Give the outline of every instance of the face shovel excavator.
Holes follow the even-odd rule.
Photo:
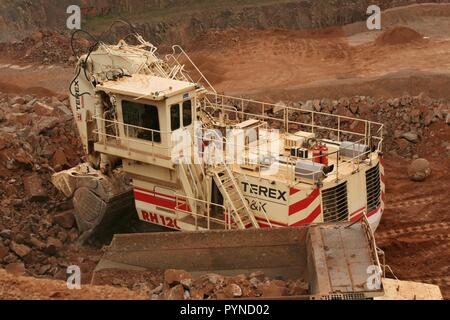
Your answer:
[[[67,197],[72,199],[81,242],[103,233],[114,233],[114,226],[137,214],[140,220],[165,228],[190,232],[116,235],[95,272],[107,269],[184,269],[196,274],[216,272],[232,275],[261,269],[271,276],[284,278],[301,277],[309,284],[308,294],[297,298],[322,299],[373,298],[384,294],[382,282],[371,283],[369,269],[380,279],[383,275],[373,234],[384,210],[384,173],[382,151],[382,124],[356,119],[362,123],[363,132],[352,132],[342,126],[349,119],[305,110],[306,121],[293,120],[296,110],[266,103],[219,95],[179,45],[173,47],[173,52],[163,57],[157,55],[156,48],[137,34],[133,34],[137,44],[131,45],[122,40],[115,46],[99,42],[85,55],[79,58],[74,79],[70,86],[72,110],[88,162],[54,175],[51,182]],[[242,162],[227,163],[216,150],[228,152],[231,146],[238,147]],[[233,142],[237,135],[226,135],[237,130],[242,135],[241,144]],[[331,131],[337,134],[337,140],[326,139]],[[214,158],[212,162],[195,161],[199,159]],[[275,127],[284,129],[274,135]]]

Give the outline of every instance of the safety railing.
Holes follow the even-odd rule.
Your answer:
[[[201,138],[208,137],[207,142],[214,145],[218,146],[220,156],[215,159],[211,162],[207,162],[210,150],[206,149],[199,152],[199,156],[204,162],[206,166],[212,166],[223,163],[244,166],[248,164],[258,168],[251,174],[260,178],[265,178],[276,175],[279,180],[283,180],[289,184],[294,184],[298,178],[295,173],[296,163],[298,158],[290,156],[282,157],[278,149],[284,149],[284,136],[270,134],[277,132],[271,129],[267,129],[265,136],[273,138],[258,140],[256,144],[250,144],[236,143],[233,138],[220,135],[211,135],[211,129],[203,129]],[[330,174],[334,174],[337,181],[341,177],[340,170],[343,166],[351,166],[351,172],[357,172],[365,159],[369,159],[370,164],[372,150],[368,150],[362,153],[355,147],[365,142],[364,137],[347,145],[345,149],[351,152],[354,156],[345,158],[340,156],[340,149],[316,156],[311,156],[301,159],[319,163],[321,158],[326,157],[329,159],[329,165],[334,164],[334,169]],[[270,145],[276,145],[278,150],[268,150]],[[309,173],[312,174],[319,174],[319,171]]]
[[[175,77],[178,72],[190,82],[204,85],[205,88],[211,92],[216,93],[216,90],[188,55],[180,45],[176,45],[172,47],[173,52],[165,57],[167,64],[172,67],[173,73],[172,77]],[[185,70],[185,63],[189,63],[191,70]],[[195,77],[194,72],[196,75]]]
[[[378,249],[376,245],[376,242],[373,230],[372,229],[367,218],[366,212],[363,212],[363,214],[360,220],[362,225],[362,227],[367,237],[371,251],[373,262],[379,269],[381,272],[381,266],[378,254]]]
[[[212,167],[223,164],[234,165],[255,165],[259,169],[254,171],[254,175],[256,175],[260,178],[266,177],[270,175],[274,175],[273,170],[281,163],[277,162],[279,154],[279,148],[276,150],[271,150],[271,145],[277,146],[280,141],[282,142],[279,137],[271,134],[274,131],[270,129],[265,129],[266,134],[264,139],[259,139],[254,143],[246,144],[245,142],[241,143],[235,141],[236,136],[231,130],[231,137],[220,135],[217,130],[203,128],[200,132],[196,132],[194,137],[196,141],[200,140],[208,144],[197,153],[206,167]],[[292,158],[287,160],[288,167],[292,168],[296,165]],[[289,175],[286,182],[291,182],[294,177],[289,170],[285,170]],[[214,147],[209,149],[212,145]]]
[[[175,194],[175,199],[176,203],[175,208],[176,219],[181,220],[186,216],[190,216],[194,219],[193,224],[196,230],[202,229],[220,229],[221,227],[226,230],[233,229],[234,224],[231,218],[227,216],[229,209],[223,205],[213,203],[179,194]],[[189,203],[194,203],[197,208],[203,208],[202,213],[197,213],[196,209],[190,208]],[[213,211],[219,211],[224,218],[213,217]],[[214,224],[213,228],[210,227]]]
[[[336,133],[338,142],[342,141],[341,137],[346,134],[364,137],[368,145],[371,139],[378,141],[377,148],[381,150],[383,138],[383,124],[367,120],[351,117],[309,110],[301,109],[248,99],[217,94],[218,93],[208,93],[202,102],[204,107],[210,114],[214,114],[214,111],[220,111],[224,114],[234,114],[239,121],[243,121],[250,118],[260,119],[266,121],[280,122],[283,126],[285,132],[290,132],[292,127],[307,127],[313,133],[321,129],[331,132]],[[364,133],[342,129],[344,123],[349,121],[364,125]],[[303,115],[308,115],[312,118],[309,123],[291,120],[290,116],[295,113],[300,113]],[[322,125],[316,121],[321,118],[333,120],[337,127]],[[276,117],[268,114],[269,109],[275,113],[281,115]],[[247,107],[261,111],[257,112],[246,111]]]
[[[321,112],[301,109],[273,104],[249,99],[227,96],[214,93],[208,93],[200,102],[203,109],[219,121],[228,120],[232,125],[250,119],[256,119],[270,123],[278,122],[282,132],[287,133],[291,133],[299,130],[299,128],[306,128],[307,131],[320,135],[320,130],[328,134],[333,133],[336,142],[349,141],[351,144],[346,147],[348,148],[353,146],[356,156],[349,159],[340,159],[339,150],[327,153],[328,157],[335,155],[336,159],[335,167],[337,180],[339,177],[339,166],[349,162],[353,167],[353,171],[358,170],[363,159],[367,159],[371,160],[370,155],[373,152],[372,147],[378,152],[382,150],[383,136],[383,124],[367,120]],[[303,117],[309,116],[310,122],[304,122],[291,119],[291,116],[296,113]],[[363,144],[369,146],[369,151],[362,153],[357,152],[355,147],[359,144]],[[344,124],[350,122],[356,127],[362,127],[364,132],[359,132],[355,130],[347,129]],[[315,161],[317,157],[309,157],[307,160]],[[276,116],[268,115],[269,111],[278,115]],[[326,125],[333,122],[334,126]]]
[[[148,154],[152,156],[161,155],[167,157],[171,157],[172,142],[171,144],[172,132],[167,132],[149,129],[147,128],[128,124],[114,120],[105,119],[100,117],[94,116],[93,119],[100,123],[104,123],[92,132],[97,136],[97,143],[104,145],[106,148],[110,146],[123,148],[130,154],[132,152],[136,152]]]

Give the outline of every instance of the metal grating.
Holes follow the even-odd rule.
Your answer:
[[[348,294],[333,294],[322,296],[321,295],[321,300],[363,300],[367,299],[365,295],[362,293],[350,293]]]
[[[380,182],[379,163],[376,166],[366,171],[366,180],[367,202],[367,214],[380,207],[381,202],[381,187]]]
[[[324,222],[345,221],[347,220],[348,216],[347,187],[346,181],[338,186],[328,189],[322,191],[322,200],[323,208]]]

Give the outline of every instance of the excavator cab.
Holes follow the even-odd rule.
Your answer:
[[[99,139],[95,149],[100,152],[108,154],[108,147],[104,148],[100,145],[107,145],[113,140],[119,139],[121,150],[109,149],[110,155],[142,161],[143,155],[151,154],[161,159],[165,159],[171,156],[172,150],[173,135],[179,130],[187,130],[192,133],[193,124],[196,117],[195,111],[197,89],[195,84],[183,81],[164,78],[148,75],[136,74],[116,80],[105,82],[97,86],[97,92],[102,92],[112,100],[114,119],[103,117],[96,117]],[[96,114],[109,114],[109,110],[101,110]],[[123,156],[122,151],[127,152],[128,156]],[[168,162],[164,166],[171,166]],[[153,161],[143,161],[149,163]]]

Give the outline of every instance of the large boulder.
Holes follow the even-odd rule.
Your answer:
[[[420,158],[413,161],[408,168],[408,175],[411,180],[416,181],[423,181],[431,174],[431,170],[429,162],[426,159]]]

